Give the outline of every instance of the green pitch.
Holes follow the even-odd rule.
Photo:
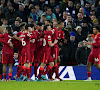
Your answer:
[[[87,81],[88,82],[81,80],[74,80],[76,81],[72,80],[68,81],[70,80],[66,81],[56,82],[18,82],[14,81],[8,82],[1,82],[0,80],[0,90],[100,90],[100,81],[99,80]]]

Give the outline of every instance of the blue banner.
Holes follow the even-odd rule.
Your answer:
[[[87,67],[85,66],[60,66],[59,69],[59,75],[61,79],[66,80],[83,80],[87,79]],[[91,76],[93,80],[100,80],[100,70],[99,70],[94,66],[92,66],[91,69]],[[17,71],[17,67],[13,67],[12,80],[14,79],[13,76],[16,75]],[[34,80],[35,79],[33,69],[34,69],[32,66],[32,71],[31,78]],[[8,69],[9,69],[7,66],[7,77],[8,75]],[[39,68],[38,66],[38,70],[37,74],[39,74]],[[55,72],[53,75],[53,78],[55,78]],[[48,78],[48,75],[47,76]]]

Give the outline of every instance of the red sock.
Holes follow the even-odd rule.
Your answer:
[[[26,76],[26,72],[27,70],[26,69],[24,70],[22,75],[25,76]]]
[[[41,76],[43,73],[44,68],[40,67],[39,70],[39,75],[38,79],[41,79]]]
[[[22,65],[18,65],[17,68],[17,72],[20,70],[21,66]]]
[[[11,79],[12,73],[9,73],[9,79]]]
[[[52,68],[49,64],[48,67],[47,66],[45,73],[44,71],[43,75],[46,75]]]
[[[31,74],[30,73],[30,67],[25,69],[27,70],[27,76],[29,80]]]
[[[25,71],[26,67],[25,69],[25,66],[22,66],[19,71],[18,71],[16,76],[19,78],[21,73],[24,71]]]
[[[0,74],[0,80],[2,80],[2,74]]]
[[[60,79],[59,78],[59,67],[56,63],[55,68],[56,78]]]
[[[38,63],[35,63],[34,66],[34,72],[36,78],[37,76],[37,71]]]
[[[3,74],[4,78],[5,80],[6,78],[6,74]]]
[[[30,75],[31,77],[32,68],[32,64],[30,64]]]
[[[91,72],[87,72],[88,77],[91,77]]]
[[[48,73],[50,79],[52,79],[52,68]]]

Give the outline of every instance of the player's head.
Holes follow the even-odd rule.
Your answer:
[[[36,29],[42,31],[43,29],[43,25],[42,27],[43,23],[40,22],[39,21],[35,27]]]
[[[61,21],[58,21],[58,26],[60,29],[64,28],[64,24],[63,21],[59,20]]]
[[[26,31],[31,32],[32,32],[32,29],[30,24],[27,24],[25,27]]]
[[[95,35],[97,35],[95,34],[100,33],[100,25],[96,25],[95,27],[94,25],[93,32]]]
[[[49,31],[53,28],[50,27],[52,26],[48,24],[49,25],[45,25],[44,28],[44,30]]]
[[[24,22],[23,21],[20,25],[20,30],[23,31],[25,30],[26,23]]]
[[[5,29],[5,33],[8,33],[9,35],[12,34],[12,28],[10,27],[6,27]]]

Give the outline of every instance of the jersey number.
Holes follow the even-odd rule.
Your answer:
[[[26,41],[25,43],[24,38],[22,38],[22,46],[25,46],[26,45]]]

